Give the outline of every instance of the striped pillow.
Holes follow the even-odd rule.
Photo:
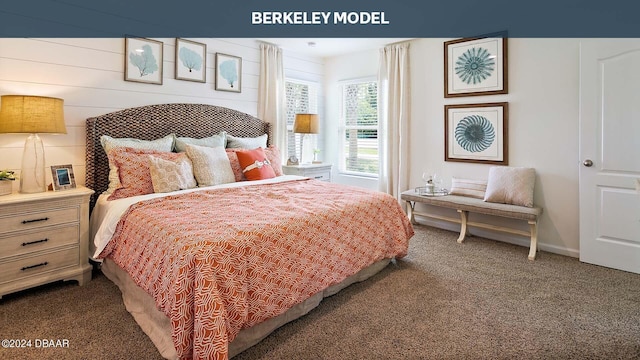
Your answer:
[[[485,193],[487,186],[487,180],[477,180],[458,178],[453,177],[452,180],[452,185],[451,189],[450,194],[471,197],[475,198],[484,199]]]

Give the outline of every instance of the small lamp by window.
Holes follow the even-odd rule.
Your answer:
[[[0,105],[0,133],[25,133],[30,134],[26,140],[22,160],[22,167],[20,177],[20,193],[36,193],[46,191],[45,170],[45,161],[43,144],[37,133],[67,133],[64,121],[63,106],[64,100],[57,98],[37,96],[2,95]]]
[[[300,163],[304,163],[303,154],[305,153],[304,148],[304,139],[307,134],[315,134],[319,133],[319,120],[317,114],[296,114],[294,125],[293,132],[302,134],[301,139],[301,150]]]

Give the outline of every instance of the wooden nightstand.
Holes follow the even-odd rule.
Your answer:
[[[332,164],[303,164],[301,165],[293,165],[289,166],[285,165],[282,166],[284,173],[288,175],[298,175],[307,177],[322,181],[331,182],[331,172]]]
[[[88,261],[89,221],[89,198],[94,191],[84,187],[56,192],[49,191],[41,193],[31,194],[14,193],[10,195],[0,196],[0,299],[6,294],[58,280],[77,280],[80,286],[91,280],[92,268]]]

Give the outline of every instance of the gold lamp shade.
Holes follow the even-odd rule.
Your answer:
[[[52,133],[67,134],[64,118],[63,108],[64,100],[59,98],[36,96],[8,95],[1,96],[0,111],[0,133]]]
[[[315,134],[319,133],[319,122],[317,114],[296,114],[293,132],[296,133],[311,134]]]
[[[11,95],[3,95],[0,99],[0,133],[26,133],[30,134],[26,140],[22,160],[22,167],[20,177],[20,191],[24,193],[34,193],[46,191],[44,146],[37,133],[67,133],[64,121],[63,106],[64,101],[58,98],[35,96]]]

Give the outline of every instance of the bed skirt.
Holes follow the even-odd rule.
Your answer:
[[[102,263],[101,270],[106,277],[116,284],[122,293],[124,303],[126,308],[132,315],[141,328],[151,340],[164,358],[169,359],[177,359],[177,354],[172,342],[170,319],[156,308],[153,298],[134,283],[127,273],[107,257]],[[234,340],[229,343],[228,353],[230,358],[258,343],[272,332],[281,326],[306,314],[314,308],[318,306],[324,297],[333,295],[351,284],[365,280],[385,268],[391,260],[384,259],[375,263],[353,275],[298,304],[279,316],[267,320],[250,328],[241,330]]]

